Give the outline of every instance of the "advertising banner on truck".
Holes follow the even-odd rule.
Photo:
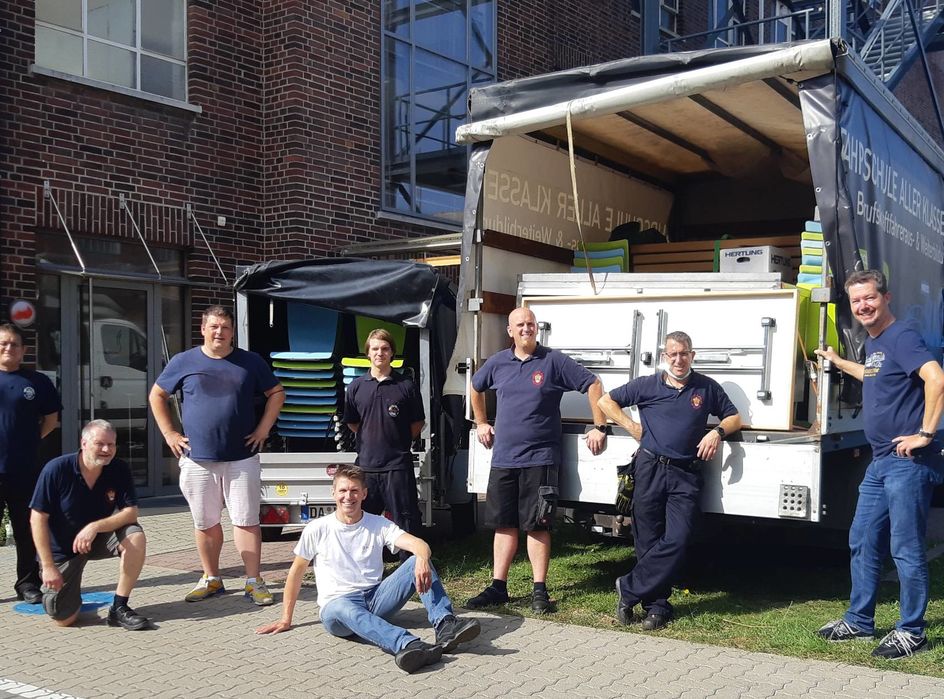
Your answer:
[[[801,90],[804,118],[810,141],[810,163],[828,247],[827,254],[838,289],[852,271],[877,268],[887,276],[895,316],[918,328],[932,352],[940,359],[944,340],[944,298],[941,293],[944,276],[944,179],[915,148],[908,144],[866,100],[845,81],[825,78],[817,86]],[[839,304],[845,320],[847,352],[857,353],[861,346],[846,303]]]

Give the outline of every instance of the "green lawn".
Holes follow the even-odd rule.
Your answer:
[[[940,559],[931,562],[931,604],[928,611],[930,650],[913,658],[892,663],[871,658],[872,643],[830,644],[815,637],[815,629],[844,613],[848,595],[848,553],[766,542],[757,538],[740,542],[736,534],[730,533],[697,546],[683,586],[672,593],[677,619],[667,628],[654,633],[671,638],[791,656],[843,662],[940,677],[944,676],[944,561]],[[626,628],[614,620],[614,579],[631,568],[633,549],[627,542],[596,537],[565,523],[556,531],[548,587],[559,610],[547,618],[560,622],[644,634],[638,624]],[[434,559],[451,597],[460,606],[491,580],[491,532],[480,532],[463,540],[434,543]],[[509,576],[511,603],[493,611],[530,617],[531,579],[523,542]],[[897,583],[882,583],[877,614],[877,636],[885,635],[897,618]]]

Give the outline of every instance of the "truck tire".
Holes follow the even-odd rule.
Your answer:
[[[454,504],[450,505],[451,525],[452,529],[451,533],[453,538],[460,538],[468,536],[474,533],[476,529],[476,503],[474,499],[466,503]]]
[[[265,526],[261,528],[261,540],[264,542],[270,542],[279,540],[282,532],[282,527]]]

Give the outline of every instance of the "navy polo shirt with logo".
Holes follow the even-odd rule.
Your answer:
[[[609,396],[622,408],[638,406],[643,432],[641,446],[655,454],[678,460],[694,459],[697,454],[697,447],[704,435],[709,415],[714,415],[722,419],[736,414],[737,410],[721,386],[715,380],[693,371],[681,390],[665,384],[664,373],[660,372],[636,379],[609,392]]]
[[[413,468],[411,424],[425,420],[423,405],[413,382],[408,378],[394,371],[387,378],[380,382],[368,373],[358,377],[348,386],[346,393],[343,422],[351,424],[359,424],[356,436],[357,465],[368,472],[382,472]]]
[[[26,478],[31,484],[39,469],[36,464],[37,452],[40,442],[40,423],[43,417],[61,411],[61,405],[58,393],[50,380],[43,374],[33,370],[22,368],[13,372],[0,371],[0,476],[12,480]]]
[[[77,452],[58,457],[48,462],[41,472],[30,505],[31,509],[48,514],[53,558],[58,563],[74,557],[73,544],[76,536],[87,524],[110,516],[117,511],[138,503],[130,469],[126,462],[116,458],[103,468],[94,486],[90,489],[81,473]]]
[[[494,388],[498,399],[491,467],[496,468],[520,468],[534,466],[556,466],[560,464],[561,423],[560,404],[563,393],[569,391],[585,393],[596,380],[594,374],[563,353],[538,345],[533,355],[523,361],[515,356],[513,348],[501,351],[490,357],[472,378],[472,387],[479,392]]]
[[[865,343],[865,360],[863,386],[864,431],[876,458],[890,455],[894,449],[893,439],[899,436],[915,434],[922,428],[925,406],[924,383],[917,374],[923,365],[935,359],[918,333],[901,321],[895,321],[876,338],[867,337]]]

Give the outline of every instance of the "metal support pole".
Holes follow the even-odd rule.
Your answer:
[[[62,214],[52,193],[51,185],[49,180],[45,180],[43,186],[43,191],[44,197],[50,200],[62,227],[67,236],[80,267],[83,275],[86,273],[86,266],[79,251],[76,243],[70,232],[67,224]]]
[[[199,234],[206,246],[225,284],[229,287],[229,282],[223,271],[221,266],[202,229],[202,228],[197,220],[190,204],[186,204],[186,209],[188,216],[193,222]]]
[[[134,230],[139,238],[154,268],[159,280],[163,278],[160,269],[155,260],[144,237],[133,216],[123,193],[119,193],[119,205],[127,214]]]

